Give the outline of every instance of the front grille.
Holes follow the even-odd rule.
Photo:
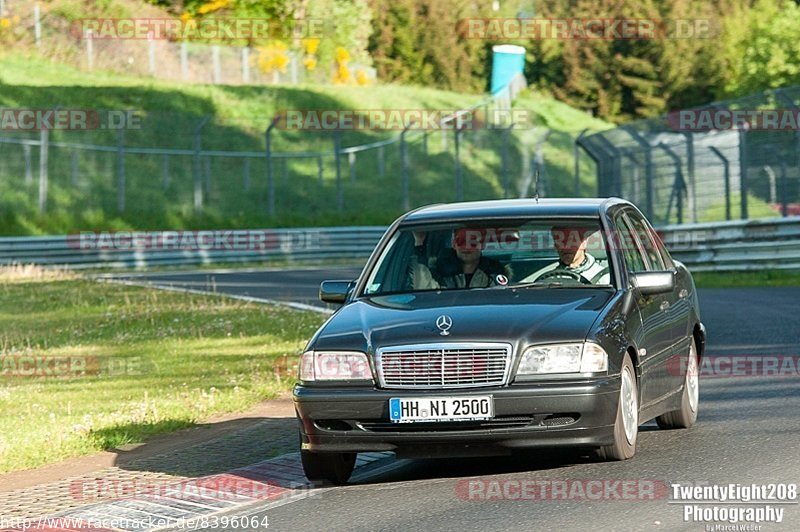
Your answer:
[[[511,346],[507,344],[472,343],[466,344],[448,344],[444,343],[382,348],[377,351],[376,358],[380,386],[387,388],[412,388],[423,389],[492,386],[505,384],[510,366],[511,354]]]

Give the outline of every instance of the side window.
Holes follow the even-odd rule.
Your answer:
[[[666,269],[662,257],[654,240],[654,236],[653,232],[642,218],[637,213],[627,211],[625,215],[638,239],[647,258],[651,270],[662,271]]]
[[[646,271],[646,264],[643,256],[638,244],[625,220],[623,216],[621,214],[615,218],[615,224],[618,236],[618,242],[614,243],[621,246],[628,271],[633,273]]]

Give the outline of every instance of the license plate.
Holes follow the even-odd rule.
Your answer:
[[[492,396],[470,396],[468,397],[442,397],[420,398],[391,398],[389,404],[390,421],[397,423],[483,420],[492,418],[494,414]]]

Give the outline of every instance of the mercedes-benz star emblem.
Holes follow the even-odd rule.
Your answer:
[[[449,330],[452,326],[453,323],[451,317],[447,315],[440,315],[436,321],[436,325],[440,330],[440,335],[445,336],[450,335]]]

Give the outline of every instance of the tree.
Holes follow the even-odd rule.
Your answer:
[[[488,83],[487,52],[490,43],[479,39],[468,39],[457,31],[457,24],[460,19],[487,16],[488,4],[466,0],[369,0],[374,15],[373,32],[369,41],[369,49],[380,79],[405,83],[412,83],[473,92],[486,90]]]

